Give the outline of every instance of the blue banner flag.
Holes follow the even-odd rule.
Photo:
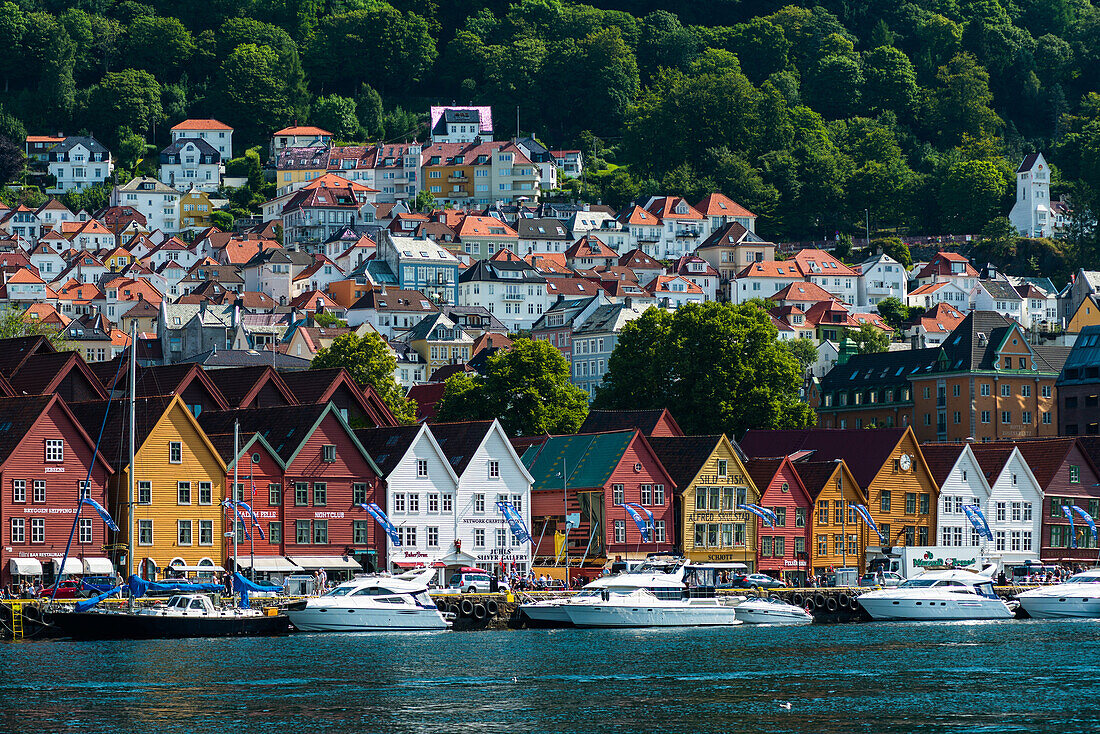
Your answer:
[[[889,545],[889,540],[878,528],[871,516],[868,509],[865,505],[854,503],[850,505],[859,515],[863,520],[876,534],[879,538],[881,543],[884,545]]]
[[[1062,510],[1064,514],[1069,520],[1071,537],[1071,547],[1075,549],[1078,548],[1074,526],[1073,512],[1070,506],[1062,505]]]
[[[986,538],[991,541],[994,540],[994,536],[984,515],[979,506],[975,505],[964,505],[963,510],[972,525],[979,535]]]
[[[394,526],[385,513],[376,503],[371,503],[367,504],[357,503],[357,506],[365,510],[380,524],[387,534],[394,546],[402,546],[402,542],[401,535],[396,527]]]
[[[764,522],[765,527],[774,527],[774,515],[769,511],[767,511],[763,508],[753,504],[742,504],[737,506],[737,508],[750,512],[760,517]]]
[[[92,507],[101,517],[108,528],[114,531],[119,531],[119,528],[113,520],[105,508],[95,500],[89,497],[85,497],[80,500],[80,504]]]
[[[251,518],[251,526],[256,529],[261,539],[265,539],[265,535],[261,525],[259,523],[257,516],[249,504],[242,501],[236,501],[238,508],[243,508]]]
[[[638,510],[641,509],[649,514],[648,511],[633,503],[627,503],[620,506],[624,507],[639,529],[641,536],[641,540],[646,543],[650,542],[650,530],[649,521],[646,520]]]
[[[521,543],[528,542],[532,540],[527,528],[521,516],[512,503],[505,501],[497,501],[496,505],[504,517],[510,528],[513,535],[517,541]]]
[[[1094,544],[1097,544],[1098,539],[1097,536],[1097,528],[1095,524],[1094,519],[1090,514],[1083,509],[1075,505],[1071,508],[1085,520],[1093,534],[1094,538]]]

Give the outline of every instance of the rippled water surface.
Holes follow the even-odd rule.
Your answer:
[[[86,643],[34,640],[0,645],[0,730],[7,732],[441,732],[816,732],[1100,732],[1100,622],[994,622],[990,623],[893,624],[628,631],[571,630],[379,635],[298,635],[277,639]]]

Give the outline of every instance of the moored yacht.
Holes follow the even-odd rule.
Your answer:
[[[439,611],[427,594],[428,582],[435,574],[435,569],[429,568],[411,579],[384,575],[360,577],[341,584],[322,596],[289,604],[286,614],[295,628],[302,631],[392,631],[447,630],[451,624]]]
[[[601,600],[583,604],[568,604],[563,606],[573,624],[579,627],[628,628],[701,626],[729,626],[742,624],[736,617],[734,599],[712,596],[692,596],[673,598],[661,598],[648,589],[640,588],[629,592],[613,594],[606,589]]]
[[[1034,589],[1018,594],[1017,598],[1030,617],[1041,619],[1058,618],[1100,618],[1100,568],[1094,568],[1074,575],[1062,583]]]
[[[1014,616],[1013,612],[994,592],[991,576],[964,570],[929,571],[894,588],[869,592],[858,597],[859,604],[876,620],[923,620],[930,621],[1008,619]]]
[[[591,605],[603,600],[605,590],[610,595],[627,594],[639,589],[647,589],[660,598],[681,598],[684,587],[684,561],[655,560],[646,562],[634,571],[602,577],[588,584],[573,596],[532,602],[521,605],[520,609],[530,620],[547,625],[572,625],[566,605]]]
[[[808,624],[814,621],[813,615],[802,607],[785,602],[778,598],[774,598],[736,597],[737,601],[735,607],[737,619],[747,624]]]

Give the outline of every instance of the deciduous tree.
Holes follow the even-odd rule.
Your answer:
[[[394,379],[394,372],[397,366],[396,359],[381,336],[374,332],[369,332],[362,337],[349,333],[337,337],[330,346],[319,349],[311,364],[310,369],[345,368],[358,385],[372,387],[402,423],[414,423],[416,414],[415,403],[407,399],[402,388]]]

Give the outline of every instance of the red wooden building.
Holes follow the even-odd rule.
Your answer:
[[[234,410],[203,414],[199,421],[207,433],[231,434],[236,420],[241,430],[262,435],[285,465],[282,483],[282,553],[305,570],[323,569],[331,576],[348,574],[384,563],[385,543],[381,528],[356,504],[381,501],[382,484],[377,468],[335,406],[331,403],[323,405],[298,405]]]
[[[1067,437],[1015,442],[1044,493],[1042,516],[1042,538],[1039,550],[1043,563],[1058,563],[1096,565],[1097,549],[1091,531],[1081,517],[1074,512],[1074,532],[1070,531],[1070,521],[1062,511],[1063,506],[1078,506],[1094,517],[1100,516],[1100,472],[1076,438]],[[1077,539],[1077,548],[1072,547],[1074,533]]]
[[[765,526],[764,521],[757,517],[758,547],[758,571],[784,580],[794,586],[804,586],[809,568],[810,517],[813,502],[789,457],[750,459],[746,467],[755,485],[762,492],[759,505],[776,513],[777,521],[773,527]]]
[[[677,543],[673,506],[675,484],[640,431],[633,429],[617,432],[549,437],[541,442],[521,442],[522,459],[535,481],[532,489],[531,512],[534,538],[543,537],[542,543],[536,548],[537,565],[554,558],[566,529],[566,515],[579,515],[579,526],[569,531],[566,554],[575,562],[585,557],[600,565],[609,559],[642,559],[649,553],[673,551]],[[642,542],[640,530],[624,507],[623,503],[636,503],[653,514],[654,532],[649,542]]]
[[[7,585],[16,580],[41,579],[48,584],[57,574],[76,516],[81,490],[92,467],[87,495],[107,508],[106,483],[113,469],[95,449],[94,439],[87,434],[61,399],[55,395],[0,398],[0,520],[2,527],[0,583]],[[103,550],[108,541],[105,524],[93,509],[86,507],[80,512],[80,520],[70,551],[67,573],[114,574],[114,569]]]

